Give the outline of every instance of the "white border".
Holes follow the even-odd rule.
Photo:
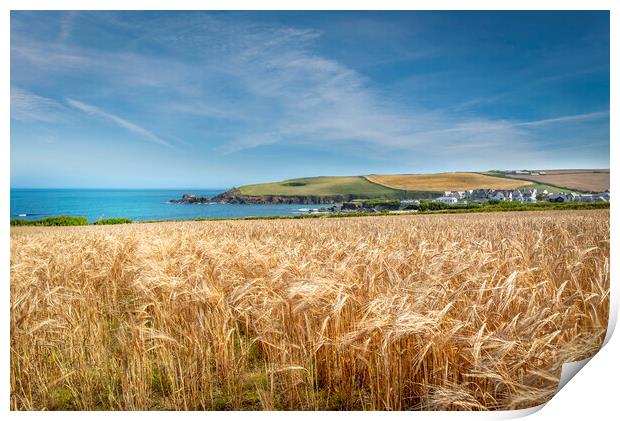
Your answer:
[[[10,76],[9,72],[10,32],[10,10],[177,10],[386,10],[611,10],[611,76],[619,72],[617,46],[619,19],[617,15],[620,8],[617,2],[609,0],[495,0],[419,0],[415,1],[397,0],[370,1],[364,0],[298,0],[293,3],[279,0],[248,1],[238,0],[221,1],[165,0],[91,0],[87,2],[76,0],[5,0],[2,5],[3,12],[0,25],[3,40],[1,47],[4,60],[2,68],[3,83],[1,108],[3,121],[0,148],[0,184],[2,191],[0,207],[5,222],[0,224],[2,234],[0,268],[1,289],[5,305],[0,317],[3,331],[1,349],[2,356],[0,392],[3,412],[9,412],[9,373],[10,351],[9,320],[10,309],[9,288],[9,231],[10,140]],[[620,351],[618,339],[611,336],[617,316],[618,302],[618,283],[614,278],[615,262],[619,262],[617,248],[611,245],[611,302],[610,327],[604,348],[587,364],[589,368],[580,373],[540,411],[530,416],[534,419],[611,419],[611,414],[618,415],[616,380],[620,373],[618,358]],[[397,413],[376,412],[356,413],[321,413],[320,417],[338,417],[366,419],[387,416],[391,418],[418,417],[437,419],[503,419],[526,415],[529,411],[508,411],[488,413],[453,412]],[[249,416],[259,419],[288,418],[292,416],[303,418],[315,418],[318,414],[314,412],[278,413],[257,412],[250,414],[239,412],[214,413],[191,412],[187,413],[175,413],[173,417],[223,417],[233,420]],[[91,412],[88,417],[145,417],[163,420],[170,415],[160,412]],[[48,417],[53,419],[82,418],[84,413],[56,413],[10,412],[9,416],[17,418]],[[617,117],[618,85],[612,76],[610,115]],[[618,207],[611,206],[612,226],[611,238],[616,238],[618,233],[615,223],[618,219]],[[610,144],[610,165],[615,169],[619,151],[613,140]],[[610,139],[618,140],[617,119],[611,118]],[[613,192],[619,185],[617,172],[611,171],[611,184]]]
[[[181,0],[174,1],[166,0],[107,0],[91,0],[87,1],[81,0],[6,0],[7,9],[18,10],[161,10],[316,10],[612,10],[614,1],[610,0],[520,0],[471,0],[467,1],[459,0],[384,0],[380,2],[368,0],[298,0],[293,2],[280,0],[264,0],[260,1],[242,0],[215,1]]]

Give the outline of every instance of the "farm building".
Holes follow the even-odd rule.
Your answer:
[[[433,201],[440,203],[449,204],[455,204],[459,201],[458,200],[456,197],[448,196],[442,196],[437,198]]]
[[[512,196],[512,191],[497,191],[489,197],[491,200],[506,201],[512,201],[513,195]]]
[[[550,202],[554,202],[559,203],[568,202],[569,200],[568,196],[562,193],[550,193],[548,197],[548,201]]]
[[[525,199],[523,192],[516,190],[512,195],[512,200],[515,201],[523,203]]]
[[[584,194],[576,196],[574,201],[578,202],[582,202],[589,203],[595,202],[595,199],[593,195],[589,194]]]

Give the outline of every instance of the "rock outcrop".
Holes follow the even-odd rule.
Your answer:
[[[205,196],[198,196],[187,194],[183,194],[182,199],[172,199],[168,202],[175,204],[203,204],[214,203],[209,197]]]
[[[342,201],[335,197],[321,196],[280,196],[274,195],[248,196],[241,194],[240,190],[236,188],[233,188],[212,198],[211,201],[219,203],[246,204],[303,204],[307,205],[316,204],[330,204]]]

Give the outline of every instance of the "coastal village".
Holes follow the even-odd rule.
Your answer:
[[[597,183],[584,184],[583,179],[603,171],[585,172],[579,176],[583,190],[538,182],[539,178],[547,175],[547,171],[512,170],[510,171],[495,171],[495,177],[515,179],[528,182],[531,184],[505,189],[510,183],[497,183],[493,180],[483,180],[490,187],[494,184],[498,187],[503,184],[503,188],[477,188],[441,191],[440,189],[429,191],[423,188],[413,190],[402,196],[389,195],[394,191],[389,189],[383,197],[380,192],[374,192],[374,198],[361,186],[359,192],[342,190],[329,191],[333,194],[301,194],[307,185],[312,183],[314,179],[287,180],[274,186],[269,194],[249,194],[241,188],[234,187],[213,197],[185,194],[179,199],[171,199],[169,203],[180,204],[279,204],[302,205],[295,213],[359,213],[394,212],[405,213],[422,211],[435,211],[447,209],[466,209],[489,205],[510,206],[507,202],[517,206],[521,204],[535,206],[539,203],[610,203],[609,183]],[[453,185],[458,185],[461,174],[450,174],[453,178]],[[563,174],[574,176],[575,172],[564,170]],[[300,187],[300,191],[291,191],[291,186]],[[548,174],[557,174],[557,170],[550,170]],[[435,178],[446,177],[439,173]],[[595,191],[606,187],[605,191]],[[286,187],[284,192],[278,188]]]
[[[437,202],[448,204],[459,204],[480,203],[486,201],[502,201],[526,203],[535,203],[541,201],[554,202],[558,203],[567,202],[582,202],[587,203],[606,202],[610,202],[610,192],[605,192],[584,194],[572,192],[549,192],[546,189],[540,190],[533,188],[531,189],[502,190],[488,189],[480,189],[461,191],[446,191],[443,196],[433,199]]]
[[[315,208],[300,208],[297,212],[310,214],[323,213],[355,213],[360,212],[369,213],[389,211],[416,212],[422,206],[428,206],[431,202],[430,208],[457,208],[461,206],[489,203],[514,202],[523,204],[544,202],[559,203],[568,203],[572,202],[591,203],[610,202],[610,191],[594,193],[558,192],[550,192],[545,189],[530,188],[526,189],[501,190],[497,189],[474,189],[459,191],[445,191],[441,196],[428,200],[407,199],[399,200],[355,200],[333,203],[332,206]],[[199,196],[184,194],[181,199],[170,200],[170,203],[181,204],[240,203],[231,201],[224,201],[219,197],[209,198],[205,196]],[[301,202],[299,204],[313,204]]]
[[[363,201],[344,202],[328,208],[310,209],[303,209],[304,212],[312,213],[335,212],[379,212],[388,210],[408,212],[416,212],[421,204],[431,202],[445,208],[457,208],[461,206],[489,203],[509,202],[524,203],[538,203],[542,202],[559,203],[579,202],[584,203],[610,202],[610,195],[609,191],[594,193],[556,192],[550,192],[546,189],[540,190],[533,188],[531,189],[500,190],[494,189],[478,189],[459,191],[445,191],[443,195],[429,201],[409,199],[399,201],[399,206],[380,204],[373,206],[365,206]]]

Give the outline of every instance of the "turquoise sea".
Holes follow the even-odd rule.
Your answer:
[[[219,194],[225,190],[191,190],[145,189],[141,190],[119,189],[10,189],[10,207],[11,219],[39,219],[44,217],[65,215],[72,216],[85,216],[91,223],[102,218],[130,218],[136,221],[173,219],[178,220],[198,218],[230,218],[250,216],[283,216],[301,214],[305,209],[323,207],[329,205],[248,205],[226,204],[169,204],[168,200],[179,198],[185,193],[212,196]]]

